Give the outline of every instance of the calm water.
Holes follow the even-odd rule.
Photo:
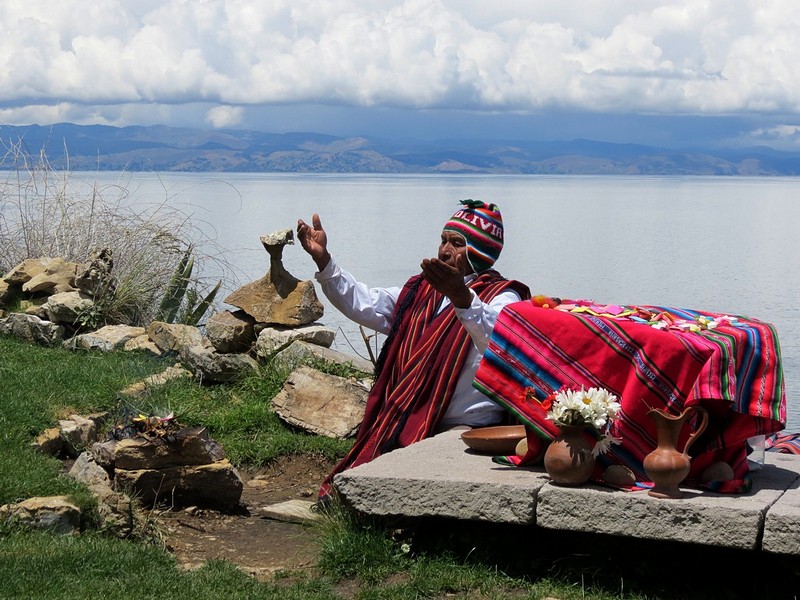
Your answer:
[[[411,176],[224,174],[78,174],[78,178],[125,184],[137,204],[167,199],[189,213],[217,241],[240,272],[238,281],[231,276],[224,282],[229,291],[266,273],[269,257],[258,242],[261,235],[295,225],[298,218],[309,220],[318,211],[329,237],[329,249],[341,264],[369,285],[399,285],[417,271],[422,258],[435,255],[442,224],[456,211],[459,198],[477,198],[497,203],[503,212],[506,229],[505,248],[496,266],[505,276],[525,281],[534,293],[626,304],[660,304],[746,315],[774,323],[781,342],[789,412],[788,430],[800,430],[800,240],[800,178],[569,177],[531,176]],[[326,305],[325,323],[342,330],[337,337],[338,349],[365,354],[359,331]],[[314,265],[298,245],[285,247],[284,264],[299,279],[313,278]]]

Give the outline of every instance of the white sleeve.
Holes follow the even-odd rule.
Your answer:
[[[471,289],[472,301],[470,306],[466,308],[460,308],[454,307],[457,316],[468,332],[475,346],[482,356],[488,345],[489,338],[494,327],[498,316],[502,308],[510,303],[522,300],[517,292],[509,289],[498,295],[488,303],[483,303]]]
[[[385,334],[389,334],[396,302],[401,290],[401,287],[381,288],[370,288],[364,284],[359,282],[347,271],[339,267],[331,256],[329,263],[322,271],[315,274],[315,278],[320,285],[324,294],[334,307],[351,320],[367,328]]]

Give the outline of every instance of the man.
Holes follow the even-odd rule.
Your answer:
[[[504,411],[471,385],[497,316],[504,305],[530,297],[529,288],[518,282],[506,280],[492,268],[503,246],[503,218],[495,205],[473,200],[463,200],[462,206],[444,226],[437,257],[422,259],[421,274],[413,277],[401,288],[369,288],[340,267],[327,251],[327,237],[318,215],[314,213],[311,226],[299,219],[297,233],[301,245],[309,253],[319,269],[316,278],[329,301],[347,317],[359,324],[387,335],[376,366],[375,382],[369,395],[364,418],[352,449],[325,480],[320,493],[324,498],[329,492],[333,474],[367,462],[382,454],[425,438],[439,431],[459,426],[473,427],[495,424],[501,420]]]

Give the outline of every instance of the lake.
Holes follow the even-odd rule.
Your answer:
[[[78,173],[73,179],[123,184],[130,191],[132,203],[167,202],[192,215],[193,221],[215,240],[239,275],[225,277],[226,292],[264,275],[270,263],[258,237],[286,227],[294,228],[298,217],[310,222],[313,211],[319,213],[329,238],[329,248],[341,265],[372,286],[399,285],[418,271],[421,258],[435,256],[442,225],[457,209],[460,198],[475,198],[497,203],[505,221],[505,248],[496,266],[505,276],[526,282],[534,293],[609,303],[666,305],[750,316],[775,324],[780,338],[789,411],[788,430],[800,431],[800,216],[800,178],[757,178],[622,176],[547,176],[230,174]],[[340,330],[335,346],[342,351],[365,354],[360,332],[326,303],[325,324]],[[312,279],[316,267],[298,245],[284,248],[284,265],[299,279]]]

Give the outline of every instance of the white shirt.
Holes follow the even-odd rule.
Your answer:
[[[454,306],[456,315],[469,334],[473,343],[456,385],[452,399],[440,425],[441,429],[458,425],[483,426],[498,423],[504,410],[472,386],[477,369],[500,311],[505,305],[522,299],[514,290],[507,290],[497,296],[489,303],[483,303],[471,289],[472,305],[463,309]],[[389,333],[396,303],[402,287],[371,288],[357,281],[350,273],[343,269],[331,258],[327,266],[315,275],[328,301],[348,318],[365,327],[385,334]],[[445,296],[438,312],[451,303]],[[473,273],[464,278],[468,284],[477,277]]]

